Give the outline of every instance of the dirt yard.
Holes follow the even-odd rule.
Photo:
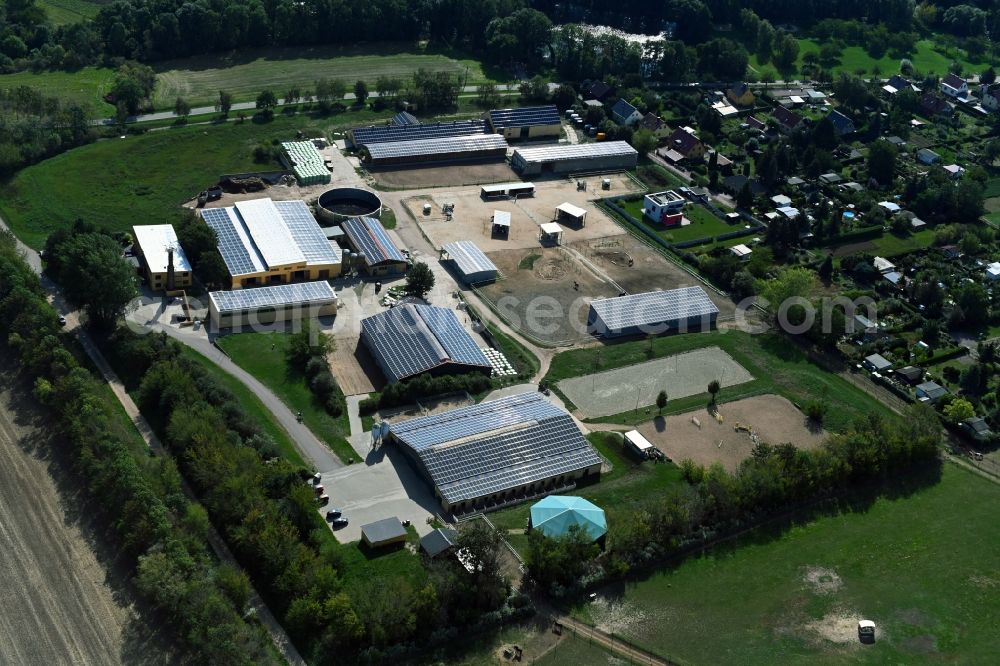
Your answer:
[[[656,290],[667,290],[696,285],[704,287],[706,293],[720,310],[719,320],[732,319],[736,305],[728,298],[720,295],[704,285],[693,276],[669,261],[647,245],[627,234],[620,234],[608,237],[573,243],[570,247],[579,253],[629,293],[639,293]]]
[[[622,228],[596,207],[594,200],[639,190],[634,182],[624,174],[609,174],[612,184],[610,190],[600,190],[600,177],[586,179],[587,190],[578,190],[575,182],[568,179],[557,179],[535,182],[536,191],[533,197],[484,201],[481,197],[479,187],[445,190],[436,190],[429,194],[404,201],[411,214],[436,247],[457,240],[472,240],[485,252],[507,249],[539,247],[538,225],[554,220],[556,206],[567,201],[588,211],[585,227],[564,226],[564,244],[622,234]],[[509,237],[492,237],[490,220],[495,210],[511,212],[512,228]],[[441,209],[444,203],[455,203],[453,220],[447,221]],[[424,203],[432,203],[431,215],[423,215]],[[492,182],[515,181],[514,176]]]
[[[491,300],[514,328],[544,343],[554,344],[590,338],[585,329],[590,300],[615,296],[619,293],[616,288],[587,268],[573,255],[559,247],[491,252],[489,256],[503,274],[504,278],[479,290],[480,295]]]
[[[345,395],[351,395],[368,394],[374,391],[381,390],[385,384],[384,378],[374,359],[368,350],[360,341],[360,337],[346,337],[337,339],[335,350],[329,357],[330,367],[336,378],[338,383]]]
[[[476,185],[517,180],[516,176],[507,163],[483,163],[442,166],[414,167],[393,169],[389,168],[369,171],[380,186],[399,190],[453,186]]]
[[[29,401],[18,396],[30,395],[30,385],[12,376],[8,354],[0,351],[0,438],[0,603],[0,664],[168,664],[176,659],[155,632],[155,623],[140,615],[132,603],[128,575],[114,550],[102,542],[104,528],[94,524],[92,516],[101,509],[90,505],[59,449],[60,445],[45,433],[43,418]]]
[[[639,427],[640,432],[671,459],[676,462],[688,459],[707,466],[718,461],[728,470],[733,471],[743,459],[750,456],[754,444],[748,433],[734,431],[737,424],[750,426],[760,441],[775,445],[789,442],[802,449],[816,449],[826,437],[825,431],[809,427],[806,417],[788,399],[775,395],[762,395],[719,405],[718,411],[722,418],[721,424],[705,408],[679,415],[656,419]],[[692,420],[697,418],[700,428]]]

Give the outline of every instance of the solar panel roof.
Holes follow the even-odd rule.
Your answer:
[[[601,459],[583,437],[571,416],[551,403],[538,393],[525,393],[391,425],[390,430],[396,438],[420,457],[440,495],[450,503],[482,497],[534,482],[601,464]]]
[[[442,249],[447,252],[451,260],[455,262],[460,272],[466,276],[491,272],[495,274],[498,270],[495,264],[471,241],[464,240],[445,244]]]
[[[637,151],[625,141],[603,142],[579,144],[565,144],[516,149],[514,155],[526,162],[548,162],[577,159],[590,157],[638,155]]]
[[[284,266],[304,263],[306,258],[295,242],[273,203],[269,198],[237,202],[234,206],[268,267]]]
[[[400,126],[413,125],[417,125],[421,124],[419,120],[409,112],[403,111],[396,114],[390,122],[394,125]]]
[[[560,125],[561,121],[558,109],[553,105],[492,110],[489,113],[490,120],[494,129],[513,127],[519,127],[543,125]]]
[[[274,205],[288,229],[294,241],[304,255],[307,265],[323,265],[341,263],[342,255],[340,248],[330,242],[324,231],[318,224],[308,206],[301,200],[290,200],[288,201],[275,201]]]
[[[265,272],[267,268],[265,261],[250,238],[249,233],[235,213],[235,209],[229,208],[202,209],[201,215],[205,222],[216,232],[219,250],[230,274],[235,276]]]
[[[666,291],[656,291],[592,301],[591,307],[609,331],[616,331],[639,326],[651,326],[693,317],[700,317],[718,313],[718,309],[700,286],[693,286]]]
[[[210,299],[215,305],[220,314],[224,314],[268,307],[301,304],[299,305],[330,303],[336,300],[335,292],[328,282],[324,281],[311,282],[243,289],[230,291],[216,291],[209,294]]]
[[[429,155],[446,155],[480,151],[505,150],[509,146],[502,136],[487,134],[473,135],[440,137],[417,141],[395,141],[379,143],[366,143],[365,147],[372,159],[376,160]]]
[[[347,219],[341,225],[351,244],[360,252],[364,253],[366,265],[372,266],[389,261],[406,262],[405,258],[389,237],[386,231],[379,221],[370,217],[360,217]]]
[[[490,368],[491,364],[467,331],[463,328],[453,310],[425,305],[406,303],[362,320],[362,332],[365,340],[389,380],[396,381],[410,377],[447,363],[452,363]]]
[[[361,146],[376,143],[423,140],[432,138],[483,134],[488,131],[486,123],[483,119],[476,119],[441,123],[373,126],[356,128],[351,131],[353,143],[357,146]]]

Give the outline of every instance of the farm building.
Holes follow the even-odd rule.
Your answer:
[[[336,314],[338,301],[335,292],[327,281],[311,282],[253,288],[230,291],[209,292],[209,316],[214,329],[237,328],[241,326],[298,320]]]
[[[511,167],[521,175],[532,175],[546,173],[600,172],[635,168],[638,158],[638,152],[625,141],[612,141],[601,143],[573,144],[516,149],[511,160]]]
[[[588,317],[588,329],[592,334],[604,337],[615,337],[642,334],[658,334],[677,331],[686,332],[709,330],[715,325],[719,310],[700,286],[694,286],[666,291],[656,291],[591,301]]]
[[[370,167],[473,161],[501,161],[505,158],[508,145],[505,139],[499,135],[479,134],[475,135],[433,138],[416,141],[399,141],[380,143],[365,143],[361,149],[363,162]]]
[[[452,310],[422,304],[406,303],[361,320],[361,340],[369,350],[388,381],[395,382],[425,373],[436,375],[478,373],[489,375],[492,371],[492,365]]]
[[[445,137],[467,136],[488,133],[488,128],[486,122],[480,119],[447,122],[422,124],[418,123],[401,125],[396,123],[385,125],[354,128],[346,131],[346,146],[356,149],[368,144],[377,143],[387,143],[409,141],[417,141]]]
[[[485,117],[493,133],[501,135],[507,140],[524,139],[530,139],[542,137],[552,137],[559,138],[562,133],[562,127],[558,109],[553,105],[493,110],[486,113]]]
[[[591,541],[599,541],[607,532],[607,521],[604,511],[583,497],[550,495],[531,506],[529,517],[529,530],[537,530],[548,537],[557,538],[567,535],[574,526],[585,532]]]
[[[312,141],[298,141],[296,142],[283,142],[281,159],[285,166],[293,171],[299,185],[304,186],[329,183],[331,179],[330,172],[325,163],[323,158]]]
[[[570,414],[554,405],[538,392],[529,392],[396,423],[390,426],[390,441],[397,443],[431,485],[444,510],[461,513],[477,510],[490,510],[550,493],[572,489],[578,479],[600,475],[602,460],[585,439]]]
[[[558,222],[564,223],[568,222],[576,226],[582,227],[586,225],[587,210],[568,202],[563,202],[555,208],[554,219]]]
[[[420,546],[422,551],[429,557],[433,559],[442,555],[450,552],[457,547],[458,541],[458,532],[452,528],[437,528],[420,539]]]
[[[511,225],[511,213],[508,211],[494,210],[493,216],[491,217],[492,227],[491,233],[495,235],[509,236]]]
[[[485,200],[500,198],[534,196],[535,192],[535,187],[533,183],[517,181],[519,182],[502,183],[489,185],[483,185],[481,189],[481,197]]]
[[[543,245],[561,245],[563,237],[563,229],[558,223],[554,222],[539,224],[539,242]]]
[[[365,271],[371,275],[382,275],[405,272],[409,266],[407,260],[389,237],[387,232],[378,220],[370,217],[359,217],[345,220],[342,225],[348,243],[353,250],[361,256]]]
[[[192,284],[192,268],[179,242],[172,224],[162,225],[138,225],[133,227],[134,244],[148,283],[151,289],[170,291],[187,287]]]
[[[405,542],[407,534],[405,529],[398,517],[390,517],[366,524],[361,527],[362,537],[362,542],[372,548],[377,548]]]
[[[201,217],[217,233],[219,250],[231,277],[231,289],[267,284],[329,279],[340,275],[342,257],[339,248],[329,241],[304,202],[300,200],[274,201],[268,198],[237,202],[232,207],[202,209]]]
[[[496,266],[480,249],[474,242],[465,240],[444,244],[442,250],[442,260],[451,261],[454,265],[463,282],[467,284],[478,284],[496,280],[498,271]]]
[[[643,212],[646,217],[655,222],[662,222],[665,216],[680,213],[684,208],[686,201],[682,196],[671,190],[646,194],[643,201]]]
[[[655,447],[637,430],[631,430],[623,434],[624,442],[635,454],[642,458],[647,458]]]

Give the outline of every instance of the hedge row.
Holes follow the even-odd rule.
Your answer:
[[[375,393],[359,403],[360,415],[371,415],[379,409],[413,404],[419,400],[441,395],[464,392],[473,395],[495,388],[496,384],[489,376],[478,373],[459,375],[432,376],[425,374],[412,379],[387,385],[381,393]]]

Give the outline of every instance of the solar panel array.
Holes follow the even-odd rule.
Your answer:
[[[353,143],[358,147],[375,143],[379,143],[422,140],[443,137],[449,137],[484,134],[488,131],[486,122],[480,118],[472,120],[463,120],[446,123],[440,123],[408,125],[387,125],[356,128],[351,131]]]
[[[340,249],[329,241],[324,231],[318,224],[308,206],[301,200],[291,200],[287,201],[275,201],[274,205],[306,260],[307,265],[323,265],[340,263],[342,255]]]
[[[421,373],[444,364],[452,363],[490,368],[491,364],[458,320],[454,312],[449,309],[417,304],[404,304],[362,320],[362,336],[382,370],[390,381],[398,381]]]
[[[480,276],[485,279],[489,276],[481,275],[491,273],[495,276],[498,269],[494,263],[471,241],[464,240],[445,244],[442,248],[456,264],[461,274],[467,277]]]
[[[389,261],[406,262],[405,258],[389,237],[385,229],[378,220],[368,217],[360,217],[347,219],[341,225],[352,246],[365,255],[365,261],[368,266],[372,266]]]
[[[210,292],[209,296],[221,315],[246,310],[254,310],[266,307],[276,307],[299,304],[303,305],[327,303],[336,301],[335,292],[328,282],[323,281],[261,287],[229,291]]]
[[[397,141],[377,143],[366,143],[365,147],[372,160],[381,160],[421,156],[446,155],[487,151],[505,151],[508,145],[505,139],[501,136],[489,134],[448,136],[416,141]]]
[[[266,265],[263,258],[249,239],[240,222],[233,216],[229,214],[231,209],[223,208],[205,209],[201,210],[201,216],[205,221],[216,233],[218,240],[218,248],[230,274],[236,276],[259,273],[266,271]]]
[[[418,455],[442,498],[451,503],[476,499],[542,480],[575,472],[601,463],[601,459],[583,437],[571,416],[536,393],[526,393],[395,424],[389,428],[396,438]]]
[[[419,120],[409,112],[403,111],[396,114],[391,120],[391,124],[398,126],[417,125],[421,124]]]
[[[526,163],[559,161],[595,157],[638,155],[637,151],[625,141],[603,142],[579,144],[565,144],[527,148],[520,148],[514,151],[514,160],[519,158]]]
[[[650,292],[592,301],[591,307],[608,331],[618,331],[641,326],[653,326],[664,323],[670,323],[694,317],[703,317],[719,313],[718,309],[700,286],[693,286],[674,290]]]
[[[561,121],[558,109],[553,105],[493,110],[488,113],[494,130],[502,128],[547,125],[560,125]]]

